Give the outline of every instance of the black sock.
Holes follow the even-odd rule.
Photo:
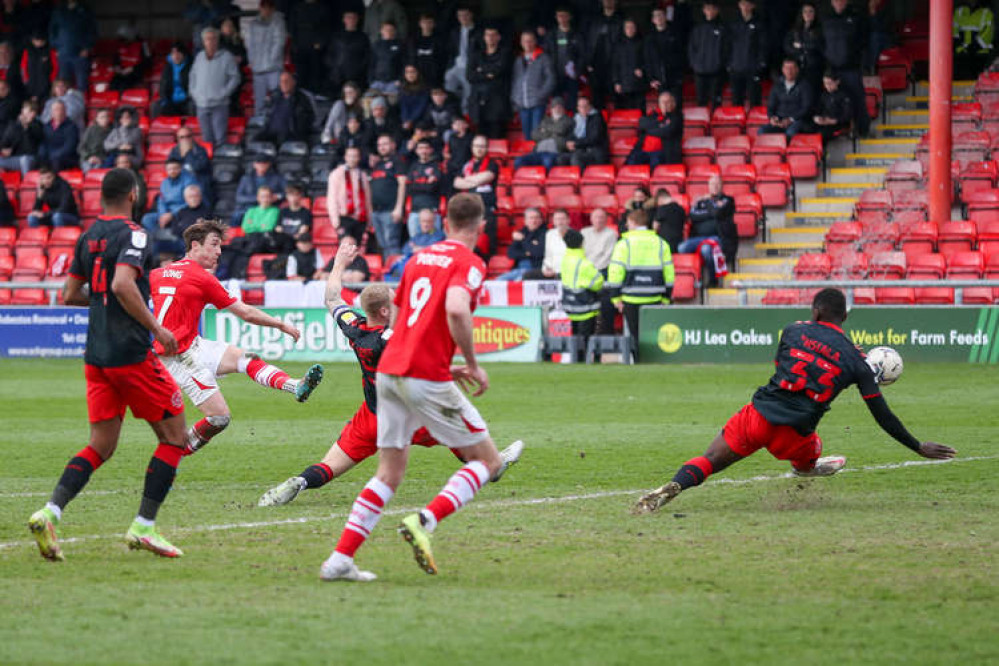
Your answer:
[[[313,489],[321,487],[328,483],[332,478],[332,471],[326,464],[321,463],[312,465],[305,469],[299,476],[305,480],[307,489]]]
[[[68,462],[60,479],[52,494],[50,501],[62,510],[87,484],[94,470],[90,462],[84,458],[76,456]]]
[[[672,480],[680,485],[683,490],[699,485],[712,473],[713,469],[709,460],[702,456],[687,461],[676,473]]]
[[[160,506],[163,502],[170,490],[176,474],[177,467],[182,451],[176,447],[160,444],[151,460],[147,469],[143,494],[138,515],[143,518],[151,521],[155,519]]]

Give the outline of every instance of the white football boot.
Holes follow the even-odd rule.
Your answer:
[[[846,456],[828,456],[819,458],[813,468],[805,471],[796,469],[792,467],[792,473],[798,477],[820,477],[831,476],[839,472],[845,467],[846,461]]]
[[[319,577],[323,581],[341,581],[368,582],[375,580],[378,577],[374,573],[360,570],[352,560],[345,561],[342,559],[331,556],[322,564]]]

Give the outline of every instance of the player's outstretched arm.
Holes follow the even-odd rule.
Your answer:
[[[473,396],[482,395],[488,388],[489,383],[487,373],[478,363],[475,355],[473,333],[473,323],[470,292],[460,287],[451,287],[447,289],[445,306],[450,333],[466,362],[465,367],[452,367],[452,373],[457,383],[465,390],[473,390]]]
[[[89,306],[89,298],[84,290],[85,282],[79,278],[70,275],[65,281],[62,292],[62,297],[64,304],[72,306]]]
[[[325,292],[324,301],[327,308],[332,314],[334,309],[346,304],[341,295],[343,274],[360,252],[352,239],[345,237],[341,242],[334,260],[334,264],[328,277]]]
[[[177,342],[173,334],[157,321],[149,309],[136,283],[139,273],[139,269],[133,266],[125,264],[118,264],[111,286],[111,290],[127,313],[153,334],[154,338],[162,345],[165,355],[169,356],[177,353]]]
[[[868,398],[865,403],[878,424],[883,430],[899,442],[923,457],[931,459],[950,459],[956,455],[956,450],[948,446],[933,442],[921,442],[911,435],[895,414],[891,410],[882,394]]]
[[[297,341],[300,336],[300,331],[289,323],[265,313],[253,306],[247,304],[238,300],[226,309],[247,323],[279,329]]]

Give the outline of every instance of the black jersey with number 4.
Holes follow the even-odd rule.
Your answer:
[[[99,217],[90,229],[81,235],[77,242],[69,274],[90,286],[89,321],[85,357],[86,364],[104,367],[117,367],[143,362],[151,348],[150,332],[126,312],[111,289],[118,265],[133,266],[140,271],[136,282],[144,301],[148,302],[150,294],[148,274],[154,267],[150,238],[143,228],[123,217]]]
[[[812,433],[836,396],[851,384],[856,384],[864,400],[881,395],[874,376],[860,352],[851,342],[840,327],[826,322],[797,322],[785,328],[781,336],[775,360],[776,370],[768,384],[759,388],[753,396],[753,405],[767,421],[775,425],[790,425],[803,435]]]
[[[365,401],[372,412],[376,412],[377,403],[375,377],[379,360],[392,333],[391,329],[381,326],[369,326],[365,317],[357,314],[347,305],[339,305],[333,311],[333,317],[350,344],[362,368],[362,384]]]

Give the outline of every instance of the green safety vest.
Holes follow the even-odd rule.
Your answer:
[[[585,321],[596,317],[600,307],[599,295],[604,283],[603,277],[590,260],[586,258],[584,250],[567,248],[563,257],[560,268],[562,287],[562,302],[564,310],[571,321]]]
[[[623,234],[615,246],[608,269],[607,287],[614,292],[613,300],[633,304],[668,303],[667,291],[672,288],[674,281],[674,268],[668,244],[652,230],[647,228],[640,228]]]
[[[969,6],[962,6],[955,9],[953,23],[953,37],[957,42],[956,47],[957,53],[976,52],[982,54],[988,53],[992,50],[993,42],[993,14],[991,10],[985,7],[980,7],[972,12]]]

